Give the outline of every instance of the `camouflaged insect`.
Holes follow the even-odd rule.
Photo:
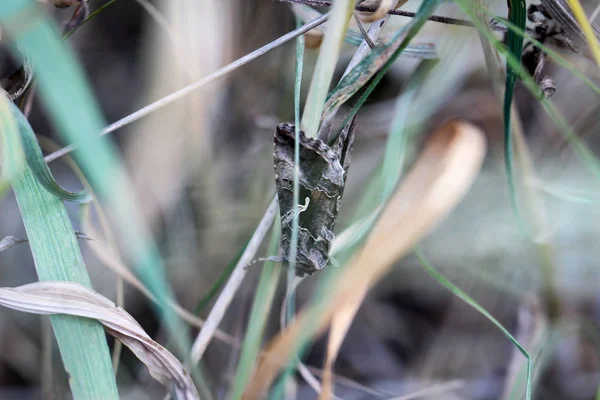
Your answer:
[[[279,202],[282,228],[281,247],[283,261],[290,261],[290,245],[294,213],[298,213],[298,237],[296,263],[296,275],[301,276],[312,273],[325,267],[329,261],[329,248],[335,236],[333,232],[336,219],[339,211],[347,174],[354,137],[354,120],[346,125],[331,147],[319,139],[307,138],[303,131],[299,132],[300,147],[299,174],[298,178],[300,191],[299,196],[300,204],[293,204],[295,126],[284,122],[277,127],[274,139],[274,162],[277,194]]]

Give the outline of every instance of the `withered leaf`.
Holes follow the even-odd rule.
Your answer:
[[[172,386],[177,399],[192,400],[199,399],[197,391],[189,375],[178,360],[166,349],[151,338],[131,315],[108,299],[96,292],[81,285],[72,282],[44,281],[13,288],[0,288],[0,305],[20,311],[47,315],[56,314],[65,314],[94,319],[98,320],[104,326],[105,330],[117,338],[133,352],[147,367],[152,377],[167,386]]]

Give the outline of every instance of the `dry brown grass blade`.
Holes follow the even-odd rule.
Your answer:
[[[287,365],[300,337],[311,337],[325,329],[333,316],[354,302],[359,301],[372,285],[383,276],[397,259],[409,252],[416,243],[439,223],[462,198],[479,172],[485,153],[486,146],[483,133],[477,128],[465,122],[450,121],[434,132],[420,157],[386,207],[363,248],[340,273],[327,296],[327,302],[317,310],[311,308],[301,313],[295,321],[271,341],[252,378],[244,396],[245,399],[260,399],[268,389],[282,366]]]
[[[341,346],[351,324],[364,298],[365,292],[359,297],[354,299],[342,309],[337,312],[332,318],[325,362],[323,367],[322,388],[319,399],[322,400],[328,400],[332,398],[333,394],[333,367]]]
[[[132,351],[147,367],[152,377],[166,386],[172,386],[178,399],[192,400],[200,398],[190,377],[184,369],[182,365],[169,351],[153,340],[148,335],[131,315],[108,299],[96,292],[81,285],[68,282],[44,281],[13,288],[0,288],[0,305],[20,311],[45,315],[64,314],[96,319],[103,325],[106,330],[118,339]]]

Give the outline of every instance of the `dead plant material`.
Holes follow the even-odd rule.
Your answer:
[[[341,342],[354,313],[369,289],[390,269],[394,262],[407,253],[447,215],[466,193],[479,172],[486,150],[484,134],[477,128],[465,122],[451,121],[442,126],[430,137],[423,152],[400,187],[390,200],[362,249],[339,274],[327,296],[327,302],[319,308],[313,306],[301,313],[295,321],[270,342],[244,394],[244,399],[261,399],[269,388],[281,368],[288,363],[298,347],[300,338],[311,338],[326,329],[336,315],[347,315],[335,319],[334,335],[327,365],[331,367],[336,354],[336,342]],[[331,393],[322,395],[322,399],[331,398]]]
[[[152,377],[166,386],[172,386],[177,399],[188,400],[199,399],[197,391],[190,377],[181,364],[170,352],[151,338],[131,315],[108,299],[96,292],[81,285],[69,282],[53,281],[44,281],[13,288],[0,288],[0,305],[20,311],[45,315],[64,314],[94,319],[98,320],[104,326],[105,330],[126,345],[147,367]]]

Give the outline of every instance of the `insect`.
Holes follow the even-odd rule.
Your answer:
[[[342,129],[340,134],[331,146],[318,138],[307,138],[303,132],[299,131],[299,171],[298,175],[300,204],[294,204],[293,190],[295,165],[294,160],[295,126],[284,122],[277,127],[274,139],[274,163],[277,195],[279,202],[282,229],[281,248],[283,260],[290,262],[290,247],[294,214],[298,213],[298,237],[296,263],[296,275],[301,276],[312,273],[323,268],[331,261],[329,257],[329,248],[335,236],[333,232],[339,210],[347,176],[354,136],[354,119]]]

